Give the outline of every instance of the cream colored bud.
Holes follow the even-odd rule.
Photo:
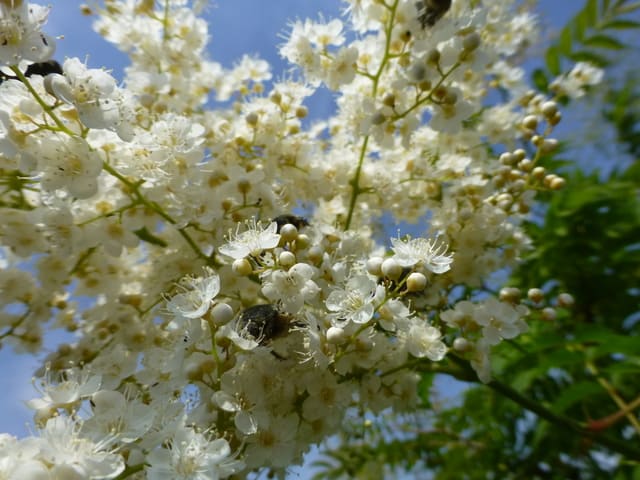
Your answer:
[[[473,51],[478,48],[481,42],[480,34],[474,32],[465,36],[462,43],[464,49],[469,52]]]
[[[518,163],[518,168],[519,168],[524,171],[529,171],[533,168],[533,164],[532,160],[531,160],[527,158],[524,159]]]
[[[548,138],[543,141],[541,148],[544,154],[545,153],[550,153],[554,151],[558,148],[559,143],[557,139],[549,138]]]
[[[253,271],[251,264],[246,258],[238,259],[233,262],[232,267],[232,271],[238,275],[242,276],[246,276],[250,275]]]
[[[286,242],[291,242],[297,239],[299,235],[298,229],[295,225],[291,224],[286,224],[281,227],[280,232],[281,238]]]
[[[499,300],[514,303],[518,303],[521,297],[521,293],[519,289],[514,287],[505,287],[500,290],[499,295]]]
[[[382,276],[382,269],[381,269],[384,259],[378,256],[374,256],[367,260],[366,265],[367,272],[373,275],[378,276]]]
[[[311,244],[311,240],[307,234],[301,233],[299,233],[295,241],[296,243],[296,249],[300,250],[301,249],[305,249]]]
[[[304,106],[300,106],[296,108],[295,114],[297,118],[305,118],[308,114],[308,109]]]
[[[281,105],[280,104],[282,100],[282,97],[280,93],[276,91],[275,91],[271,93],[269,98],[271,102],[272,102],[277,105]]]
[[[536,129],[538,125],[538,118],[534,115],[528,115],[523,119],[522,124],[525,128],[532,130],[536,130]]]
[[[553,118],[558,111],[557,104],[556,102],[552,101],[546,101],[548,102],[544,102],[541,106],[541,111],[543,115],[547,118]]]
[[[557,296],[558,306],[565,308],[569,308],[573,306],[575,302],[575,301],[572,295],[568,293],[562,293]]]
[[[406,286],[409,292],[418,292],[424,290],[427,284],[427,279],[424,274],[417,272],[412,272],[407,278]]]
[[[538,166],[533,169],[531,173],[534,178],[538,180],[540,180],[545,177],[546,172],[545,168],[540,166]]]
[[[527,297],[532,301],[538,303],[543,301],[544,299],[544,293],[541,289],[537,288],[530,288],[527,293]]]
[[[499,160],[503,165],[507,166],[511,165],[515,163],[515,158],[513,154],[509,152],[505,152],[500,155]]]
[[[516,162],[516,163],[526,158],[526,151],[523,149],[516,149],[513,153],[514,158],[514,162]]]
[[[292,252],[288,251],[282,251],[278,257],[279,261],[279,263],[283,266],[287,268],[292,266],[295,265],[296,261],[296,257]]]
[[[454,340],[453,345],[453,349],[460,352],[464,352],[468,351],[471,347],[471,346],[470,342],[465,338],[463,337],[459,337]]]
[[[551,180],[550,185],[549,185],[552,190],[559,190],[563,188],[564,187],[566,183],[565,179],[557,176]]]
[[[313,246],[308,249],[307,253],[307,257],[309,261],[310,261],[315,265],[317,265],[321,263],[323,258],[323,251],[321,247],[317,246]]]
[[[218,303],[210,310],[210,314],[215,325],[220,326],[224,325],[230,322],[234,318],[234,313],[232,307],[226,303]]]
[[[386,258],[383,262],[381,266],[381,270],[384,276],[392,280],[398,280],[402,274],[403,270],[402,266],[398,264],[395,260],[391,258]]]
[[[557,317],[557,313],[555,309],[550,307],[546,307],[541,311],[542,319],[546,321],[555,321]]]
[[[540,135],[535,135],[531,137],[531,143],[537,147],[539,148],[543,145],[544,141],[544,137]]]
[[[245,118],[245,121],[251,126],[256,126],[258,123],[259,118],[257,114],[254,112],[250,112],[252,113],[247,114]]]
[[[426,59],[428,63],[436,64],[439,62],[440,58],[440,53],[437,49],[433,49],[428,52],[427,57]]]
[[[346,336],[345,331],[341,328],[332,326],[327,330],[326,334],[326,338],[328,343],[334,345],[338,345],[344,343]]]
[[[381,112],[377,111],[379,112],[375,112],[371,118],[371,123],[374,125],[379,125],[383,124],[386,120],[386,116]]]

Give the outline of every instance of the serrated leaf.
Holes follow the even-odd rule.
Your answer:
[[[594,35],[590,37],[584,39],[583,44],[587,46],[612,50],[621,50],[627,47],[623,43],[610,36],[604,35]]]

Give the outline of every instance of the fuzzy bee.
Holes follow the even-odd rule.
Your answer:
[[[53,60],[48,60],[50,61],[31,63],[27,68],[24,73],[25,77],[30,77],[33,75],[38,75],[45,76],[52,73],[63,74],[63,71],[61,66],[57,61]],[[19,79],[17,77],[0,72],[0,84],[5,80],[12,79]]]
[[[293,317],[281,311],[275,306],[271,304],[262,304],[250,307],[244,310],[239,317],[237,324],[239,331],[247,334],[255,339],[259,344],[264,346],[273,340],[284,336],[288,333],[292,324]]]
[[[418,13],[418,19],[423,29],[427,27],[433,27],[451,7],[451,0],[422,0],[415,3]]]

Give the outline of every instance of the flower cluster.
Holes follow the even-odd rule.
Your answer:
[[[0,435],[0,478],[96,478],[219,479],[268,467],[277,473],[298,462],[311,445],[338,431],[347,411],[408,410],[418,401],[416,368],[433,371],[451,354],[469,361],[483,381],[491,379],[490,348],[525,331],[527,310],[516,302],[472,295],[490,274],[511,267],[530,243],[519,226],[537,190],[561,188],[563,180],[535,163],[558,143],[548,136],[561,118],[554,100],[529,91],[515,54],[536,39],[535,19],[528,13],[514,13],[514,0],[457,1],[447,10],[422,21],[414,0],[348,0],[345,20],[295,21],[280,53],[300,70],[300,80],[288,78],[267,86],[271,76],[267,62],[247,56],[229,71],[206,58],[207,25],[198,15],[201,2],[108,0],[97,13],[96,30],[131,57],[122,88],[109,72],[70,58],[62,64],[62,73],[23,76],[25,63],[50,59],[54,41],[40,32],[47,9],[18,0],[0,3],[0,62],[14,75],[0,84],[0,242],[0,343],[37,353],[47,321],[76,334],[75,340],[49,354],[39,375],[39,397],[30,401],[39,435],[22,440]],[[305,100],[321,87],[334,91],[338,107],[331,117],[307,126]],[[380,242],[375,227],[383,217],[399,222],[429,221],[428,230]],[[583,67],[558,84],[577,95],[580,85],[595,83],[599,76]],[[498,88],[505,101],[487,108],[487,98]],[[212,108],[213,100],[237,99],[232,106]]]

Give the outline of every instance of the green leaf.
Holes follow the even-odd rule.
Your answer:
[[[573,384],[564,389],[552,404],[552,408],[556,413],[561,413],[576,403],[595,395],[603,393],[602,387],[598,384],[594,382],[582,381]]]
[[[616,19],[605,23],[600,26],[602,30],[612,29],[616,30],[635,29],[640,28],[640,22],[624,19]]]
[[[597,0],[588,0],[586,5],[584,9],[587,25],[592,28],[596,25],[599,16],[598,13],[598,5]]]
[[[572,49],[572,34],[571,30],[567,25],[562,31],[558,40],[557,46],[550,47],[550,49],[554,48],[558,49],[559,53],[566,55],[570,54]]]
[[[584,45],[599,48],[614,50],[621,50],[627,47],[623,43],[610,36],[604,35],[594,35],[583,40]]]
[[[588,62],[602,68],[608,66],[609,62],[604,56],[597,54],[591,51],[583,50],[571,53],[568,57],[575,62]]]
[[[640,2],[635,2],[630,4],[621,6],[616,9],[616,13],[619,15],[623,15],[629,13],[631,13],[639,9],[640,9]]]
[[[544,93],[548,92],[549,81],[543,69],[539,68],[533,71],[532,78],[533,82],[536,87],[540,91]]]
[[[561,71],[561,64],[559,51],[557,47],[553,46],[547,50],[545,58],[547,68],[552,75],[560,75]],[[546,81],[546,85],[548,85],[548,81]],[[535,75],[534,78],[535,81]]]

